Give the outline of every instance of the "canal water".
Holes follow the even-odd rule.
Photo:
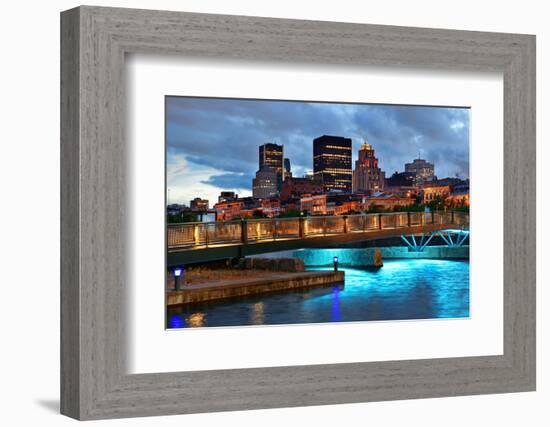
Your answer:
[[[288,291],[199,304],[169,308],[167,312],[167,328],[262,325],[389,320],[447,318],[469,317],[469,264],[468,260],[404,259],[400,260],[385,260],[383,267],[377,270],[349,267],[340,269],[345,271],[345,284],[333,287]],[[310,270],[327,270],[328,266],[306,268]]]

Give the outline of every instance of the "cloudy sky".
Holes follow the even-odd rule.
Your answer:
[[[439,178],[458,175],[462,178],[469,178],[469,109],[432,107],[249,100],[183,97],[166,97],[167,185],[170,203],[187,203],[195,197],[207,198],[213,204],[221,190],[233,190],[244,196],[251,195],[251,183],[258,166],[258,146],[269,141],[284,145],[285,157],[290,158],[293,176],[301,176],[312,169],[312,140],[324,134],[350,137],[353,141],[353,162],[357,157],[357,152],[366,137],[373,146],[382,168],[389,177],[394,171],[404,171],[404,163],[412,161],[420,153],[421,157],[435,163],[435,173]]]

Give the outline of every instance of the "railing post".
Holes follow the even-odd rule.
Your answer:
[[[435,224],[435,214],[434,216],[435,212],[433,210],[431,213],[431,224]]]
[[[300,238],[304,238],[305,236],[305,229],[304,225],[305,219],[304,217],[299,217],[299,236]]]
[[[276,240],[277,236],[277,231],[278,233],[277,226],[277,221],[276,219],[272,219],[272,228],[273,240]]]
[[[407,211],[407,225],[410,229],[411,225],[411,218],[410,211]]]
[[[322,227],[323,231],[323,235],[326,235],[326,217],[323,217]]]
[[[367,216],[367,214],[363,214],[362,223],[363,221],[362,228],[363,232],[367,231],[366,230]]]
[[[454,210],[451,210],[451,224],[454,224],[455,223],[454,219],[455,220]]]
[[[344,215],[343,218],[343,230],[344,234],[348,233],[348,232],[347,215]]]
[[[198,233],[197,232],[197,224],[193,224],[192,230],[193,232],[193,238],[194,246],[197,246],[199,243],[197,237]]]
[[[380,230],[382,230],[383,226],[382,228],[382,215],[380,212],[378,215],[378,225]]]
[[[241,241],[243,244],[247,244],[248,242],[248,235],[247,224],[245,219],[241,219]]]

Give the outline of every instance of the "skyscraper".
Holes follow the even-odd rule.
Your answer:
[[[378,167],[378,160],[375,155],[375,151],[366,139],[358,152],[358,159],[355,163],[355,169],[353,172],[353,193],[366,193],[383,190],[385,181],[385,173]]]
[[[405,163],[405,172],[407,172],[415,174],[415,184],[420,185],[427,181],[431,181],[435,178],[434,171],[434,164],[430,163],[423,159],[419,158],[414,159],[412,163]]]
[[[277,185],[278,185],[278,175],[275,169],[267,166],[263,166],[256,172],[256,176],[253,180],[252,185],[253,198],[260,199],[264,199],[276,196],[279,192]]]
[[[313,157],[314,175],[317,179],[321,179],[323,183],[323,188],[325,192],[334,191],[347,192],[351,192],[352,188],[352,139],[342,137],[324,135],[313,140]]]
[[[283,145],[279,145],[274,143],[267,143],[259,146],[259,169],[260,171],[266,167],[274,169],[277,174],[277,191],[281,190],[283,178],[283,164],[284,154]]]
[[[284,169],[284,175],[283,180],[285,180],[288,178],[292,177],[291,166],[290,159],[288,158],[284,158],[284,165],[283,163]]]

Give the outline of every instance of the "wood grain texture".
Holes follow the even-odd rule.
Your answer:
[[[91,7],[82,7],[62,13],[62,92],[61,96],[62,224],[61,306],[62,312],[62,365],[61,388],[62,413],[81,420],[312,405],[535,390],[535,36],[232,16]],[[174,54],[193,57],[291,62],[295,64],[319,63],[328,66],[382,65],[459,70],[501,71],[504,75],[504,187],[504,355],[496,356],[341,364],[129,375],[125,369],[126,352],[125,300],[128,270],[126,253],[132,237],[127,231],[124,220],[127,207],[127,146],[124,135],[125,111],[124,55],[128,53]]]
[[[80,371],[79,342],[80,335],[79,326],[79,268],[80,264],[79,253],[79,149],[79,78],[79,10],[67,11],[61,22],[61,77],[62,99],[60,115],[62,124],[60,132],[61,138],[60,163],[62,167],[61,184],[61,267],[61,337],[60,341],[61,349],[61,412],[76,418],[80,413],[80,388],[79,375]]]

